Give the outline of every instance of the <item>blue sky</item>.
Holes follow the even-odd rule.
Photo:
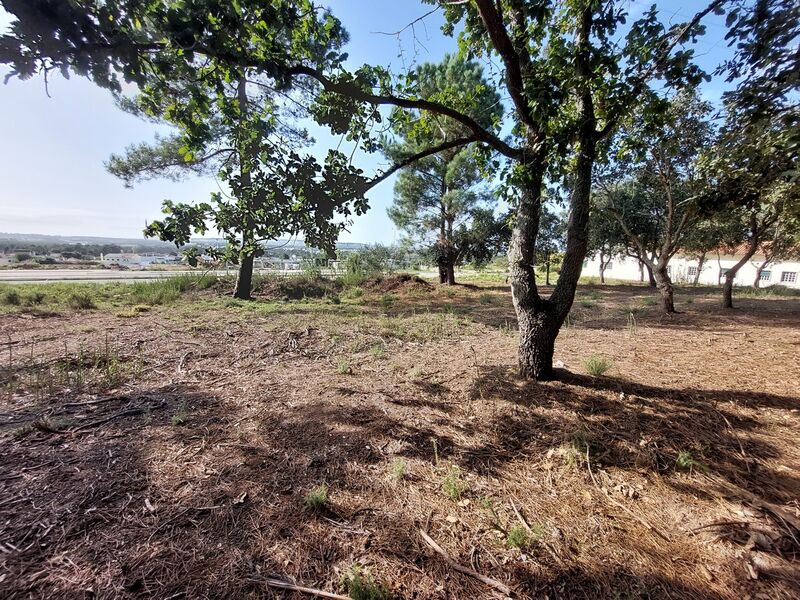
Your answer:
[[[117,109],[109,93],[80,77],[64,80],[54,76],[49,83],[50,99],[40,78],[23,82],[15,79],[0,88],[0,120],[3,124],[0,139],[0,232],[139,237],[146,221],[159,216],[162,199],[187,202],[206,200],[211,192],[220,189],[214,178],[193,178],[180,182],[150,181],[126,190],[120,181],[106,172],[102,164],[112,152],[121,152],[129,143],[152,140],[156,132],[167,133],[168,128],[144,122]],[[455,41],[444,37],[439,30],[441,15],[433,14],[415,27],[416,41],[409,30],[399,38],[378,32],[395,32],[430,10],[431,6],[408,0],[327,0],[350,33],[349,53],[353,67],[365,63],[386,65],[397,73],[416,62],[436,61],[455,49]],[[385,213],[391,203],[393,178],[374,188],[369,195],[371,210],[356,220],[341,241],[393,243],[401,237]],[[722,20],[716,17],[708,22],[709,32],[697,47],[702,66],[711,71],[727,53]],[[699,1],[659,1],[658,5],[676,21],[684,20],[700,7]],[[338,141],[319,128],[312,128],[319,156]],[[355,163],[371,174],[384,163],[379,156],[358,155]],[[703,90],[709,100],[717,100],[725,85],[716,79]],[[629,3],[633,17],[650,4],[636,0]],[[0,29],[4,29],[11,19],[0,10]]]

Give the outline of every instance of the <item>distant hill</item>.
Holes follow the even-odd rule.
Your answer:
[[[155,252],[173,252],[175,248],[174,244],[153,239],[143,238],[121,238],[90,236],[66,236],[39,234],[31,234],[9,233],[0,232],[0,245],[5,241],[47,245],[60,244],[86,244],[99,245],[112,244],[124,247],[129,246],[133,247],[146,248]],[[290,239],[269,241],[264,245],[268,248],[285,248],[289,250],[301,251],[307,248],[302,240]],[[221,246],[226,244],[226,240],[219,238],[192,238],[191,244],[211,246]],[[358,243],[338,242],[337,248],[343,250],[356,250],[365,245]]]

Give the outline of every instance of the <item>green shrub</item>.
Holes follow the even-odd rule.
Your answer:
[[[68,306],[77,310],[88,310],[95,309],[96,305],[92,297],[86,293],[72,293],[67,299]]]
[[[613,363],[607,358],[599,356],[592,356],[584,361],[584,366],[587,372],[594,377],[598,377],[602,375],[610,369]]]
[[[388,309],[392,307],[395,301],[394,294],[387,293],[382,296],[380,300],[380,304],[384,309]]]
[[[391,467],[391,472],[394,478],[401,480],[405,479],[407,475],[407,464],[402,458],[397,458],[392,462]]]
[[[350,597],[354,600],[391,600],[392,596],[389,590],[384,586],[378,582],[369,574],[363,573],[360,567],[356,565],[352,569],[350,575],[343,578],[343,586]]]
[[[521,525],[514,525],[508,530],[506,540],[508,546],[522,550],[526,549],[538,541],[541,537],[543,533],[543,526],[534,523],[529,530]]]
[[[328,488],[326,484],[323,484],[316,486],[307,492],[304,498],[304,506],[311,511],[318,512],[324,509],[327,505],[329,501]]]
[[[679,470],[690,471],[698,470],[702,471],[706,470],[703,464],[695,459],[689,451],[680,451],[676,459],[676,466]]]
[[[4,293],[3,298],[3,304],[14,306],[19,306],[21,303],[21,298],[18,292],[14,290],[9,290]]]
[[[484,293],[480,295],[478,300],[480,304],[487,305],[492,303],[492,297],[489,293]]]
[[[352,373],[351,365],[348,359],[342,357],[337,360],[337,372],[343,375]]]
[[[29,294],[26,298],[26,304],[29,306],[33,306],[40,305],[44,302],[46,295],[42,292],[35,291]]]
[[[442,481],[442,489],[447,497],[454,501],[460,500],[462,495],[468,488],[467,484],[463,481],[460,469],[455,466],[451,466],[447,471]]]

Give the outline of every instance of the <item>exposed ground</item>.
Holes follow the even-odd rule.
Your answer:
[[[2,598],[308,598],[266,586],[269,577],[344,595],[355,571],[368,584],[383,585],[396,598],[496,598],[505,585],[513,598],[800,598],[798,559],[800,528],[800,298],[744,297],[735,312],[721,313],[716,290],[678,290],[678,316],[662,317],[648,287],[584,286],[556,348],[561,381],[536,383],[516,379],[514,315],[505,285],[444,289],[413,281],[389,280],[353,289],[324,288],[317,299],[283,300],[297,294],[262,285],[270,299],[247,303],[221,299],[222,288],[161,294],[104,287],[90,303],[60,287],[57,300],[24,296],[39,293],[26,286],[0,317],[0,590]],[[422,529],[453,561],[501,584],[497,588],[459,572],[424,541]],[[310,490],[327,485],[327,503],[317,512],[306,506]],[[586,372],[590,358],[606,373],[595,377]]]

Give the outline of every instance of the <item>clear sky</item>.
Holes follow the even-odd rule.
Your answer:
[[[211,192],[219,189],[215,178],[193,178],[177,183],[166,181],[144,182],[129,190],[104,170],[103,163],[112,152],[120,153],[129,143],[152,140],[156,132],[167,133],[168,128],[144,122],[117,109],[109,93],[83,78],[62,79],[54,75],[50,81],[48,98],[42,78],[23,81],[12,79],[0,91],[0,232],[139,237],[146,221],[158,217],[162,199],[186,202],[207,200]],[[416,37],[408,30],[399,38],[379,32],[396,32],[432,8],[415,0],[328,0],[328,4],[347,27],[351,40],[347,48],[353,67],[365,63],[386,65],[397,73],[416,62],[439,61],[446,53],[455,51],[455,40],[443,36],[439,30],[442,20],[437,12],[415,26]],[[340,236],[342,241],[391,243],[399,239],[399,234],[385,213],[392,199],[393,178],[370,191],[370,212],[356,219],[349,231]],[[708,20],[709,32],[697,47],[702,66],[711,71],[727,54],[721,19]],[[690,0],[663,0],[657,4],[675,21],[685,21],[702,3]],[[320,128],[311,129],[317,141],[316,153],[323,157],[327,148],[339,142]],[[368,174],[376,172],[383,163],[379,156],[359,155],[355,163]],[[717,100],[725,84],[715,80],[704,89],[708,99]],[[651,2],[632,0],[629,7],[633,17],[646,8]],[[0,9],[0,29],[5,29],[11,18]]]

